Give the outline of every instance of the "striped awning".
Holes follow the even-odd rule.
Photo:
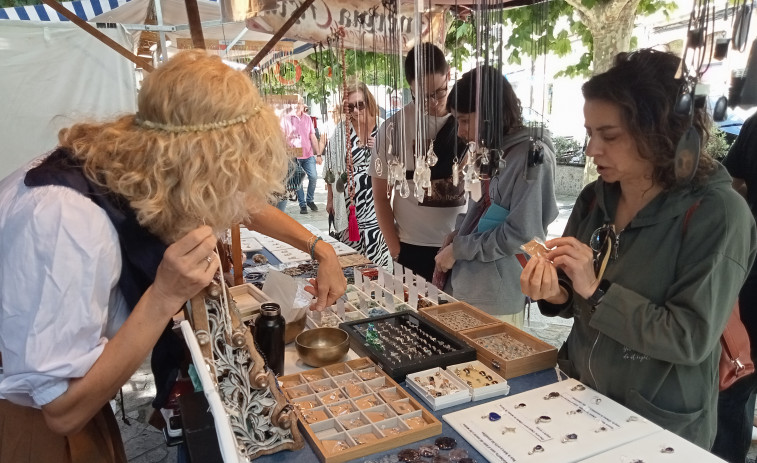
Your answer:
[[[46,5],[42,4],[14,7],[0,9],[0,20],[24,20],[57,22],[65,22],[69,20]],[[85,20],[88,20],[118,7],[130,1],[131,0],[87,0],[83,1],[62,2],[61,5],[73,12],[79,17]]]

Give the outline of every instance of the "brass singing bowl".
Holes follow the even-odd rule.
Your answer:
[[[285,345],[295,341],[296,337],[303,332],[306,323],[307,317],[303,314],[299,319],[292,322],[287,323],[285,327]]]
[[[335,363],[342,359],[347,353],[350,347],[349,336],[346,332],[337,328],[325,327],[306,330],[298,335],[295,340],[297,352],[304,363],[313,367],[321,367]]]

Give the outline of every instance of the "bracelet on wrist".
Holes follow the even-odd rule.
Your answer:
[[[309,252],[311,259],[315,260],[315,248],[318,242],[324,240],[319,236],[314,235],[308,241],[308,246]],[[311,242],[312,239],[312,244]]]

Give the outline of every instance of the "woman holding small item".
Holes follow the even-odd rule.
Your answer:
[[[643,49],[630,54],[619,53],[611,70],[593,77],[583,86],[585,124],[590,140],[585,154],[595,161],[600,178],[581,192],[562,237],[545,242],[548,254],[530,259],[520,278],[523,292],[538,301],[543,314],[575,318],[572,330],[557,359],[562,371],[654,422],[709,450],[715,438],[718,384],[719,339],[757,249],[755,225],[745,201],[733,191],[727,171],[704,152],[687,173],[676,149],[680,139],[698,141],[689,154],[704,146],[709,125],[707,114],[682,95],[683,82],[675,76],[681,60],[673,54]]]
[[[482,199],[468,201],[468,210],[454,231],[446,239],[436,258],[435,283],[440,284],[438,276],[442,272],[450,271],[444,289],[456,298],[469,303],[518,327],[523,326],[525,297],[519,290],[519,280],[522,267],[515,255],[522,252],[519,245],[535,237],[544,238],[549,224],[557,217],[558,213],[554,192],[554,176],[555,160],[551,141],[545,132],[542,139],[537,141],[533,137],[535,130],[524,127],[521,112],[521,105],[511,85],[500,71],[485,65],[466,73],[455,84],[447,100],[447,108],[457,119],[459,125],[458,136],[469,142],[482,141],[487,151],[468,152],[467,157],[476,156],[475,162],[481,165]],[[538,160],[530,158],[529,153],[533,147],[543,154]],[[480,79],[481,92],[476,91]],[[465,165],[465,158],[459,165]]]
[[[311,292],[318,296],[317,309],[332,303],[346,287],[334,250],[317,238],[305,249],[310,233],[267,203],[281,186],[287,162],[277,118],[263,102],[248,77],[200,50],[180,53],[144,79],[138,102],[139,112],[109,122],[76,124],[59,132],[60,147],[0,180],[0,327],[0,462],[126,462],[124,449],[109,402],[158,342],[152,358],[171,370],[173,358],[170,324],[185,302],[209,284],[221,264],[215,253],[217,235],[237,221],[248,222],[249,226],[306,250],[319,259],[321,267]],[[156,371],[157,401],[166,399],[175,375],[163,369]]]

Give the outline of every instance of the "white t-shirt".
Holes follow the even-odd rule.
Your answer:
[[[396,189],[393,194],[392,207],[400,241],[405,243],[422,246],[440,247],[446,235],[454,230],[457,215],[466,213],[465,198],[460,194],[450,203],[454,206],[444,206],[445,202],[432,200],[428,195],[421,204],[414,196],[415,187],[412,179],[408,179],[411,194],[406,198],[402,198]],[[399,155],[404,159],[405,169],[411,171],[415,169],[414,157],[416,130],[416,117],[415,104],[411,102],[386,120],[379,129],[369,171],[371,176],[384,179],[388,178],[388,148],[389,142],[387,134],[390,126],[394,124],[394,140],[401,140],[401,130],[404,125],[404,147],[392,146],[392,157]],[[434,138],[451,115],[440,117],[426,115],[424,123],[429,138]],[[377,156],[381,160],[382,170],[380,176],[375,168]],[[429,140],[427,139],[424,150],[428,147]],[[460,181],[460,193],[462,190],[462,181]]]
[[[101,354],[108,339],[112,337],[127,317],[129,312],[126,302],[117,286],[121,271],[121,255],[117,233],[104,210],[79,193],[69,188],[58,186],[26,187],[23,182],[27,170],[42,159],[38,159],[0,181],[0,269],[0,349],[4,371],[0,375],[0,397],[20,405],[38,408],[54,400],[66,391],[70,379],[84,376]]]

